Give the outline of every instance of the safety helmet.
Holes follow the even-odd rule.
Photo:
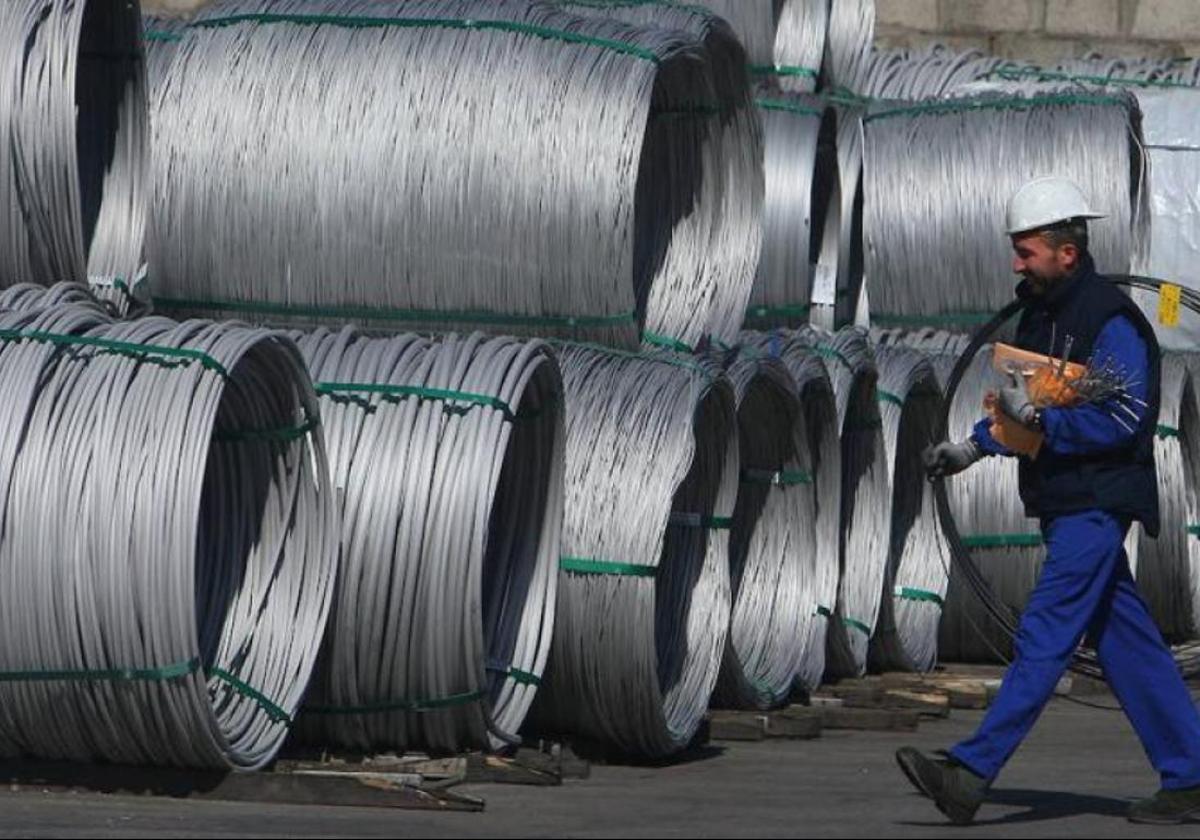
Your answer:
[[[1095,219],[1104,218],[1105,214],[1091,208],[1081,188],[1071,180],[1057,176],[1045,176],[1027,182],[1010,199],[1007,211],[1007,234],[1012,235],[1036,230],[1074,219]]]

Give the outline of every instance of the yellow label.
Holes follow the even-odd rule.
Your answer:
[[[1163,284],[1160,288],[1160,299],[1158,315],[1158,319],[1161,324],[1168,327],[1178,327],[1181,301],[1181,287],[1173,284]]]

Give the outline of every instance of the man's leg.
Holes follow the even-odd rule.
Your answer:
[[[1006,674],[998,694],[976,733],[949,751],[953,758],[989,782],[994,779],[1034,724],[1049,699],[1104,597],[1108,594],[1116,562],[1124,557],[1122,545],[1126,527],[1114,517],[1097,510],[1057,517],[1044,530],[1047,554],[1042,573],[1023,613],[1014,645],[1015,657]]]

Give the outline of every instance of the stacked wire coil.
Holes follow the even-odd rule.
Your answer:
[[[642,757],[664,757],[685,748],[699,728],[718,676],[729,625],[730,591],[727,533],[711,526],[733,515],[737,491],[736,419],[731,385],[690,359],[668,355],[634,356],[567,344],[561,350],[566,402],[566,499],[554,643],[545,681],[535,703],[531,724],[540,731],[581,735]]]
[[[499,749],[519,743],[518,732],[536,692],[549,653],[557,587],[557,564],[563,500],[563,432],[561,379],[553,351],[544,342],[452,335],[434,341],[410,335],[374,339],[347,327],[340,331],[318,330],[299,339],[320,396],[334,485],[341,496],[343,567],[325,648],[306,706],[304,737],[312,743],[359,749],[423,749],[444,754],[471,748]]]
[[[245,770],[260,769],[274,758],[300,705],[324,632],[337,569],[338,524],[313,389],[296,346],[279,334],[240,325],[152,318],[115,323],[96,302],[40,306],[36,296],[24,295],[0,320],[0,378],[6,395],[0,461],[8,466],[0,497],[0,568],[3,572],[0,648],[0,751],[4,756]]]

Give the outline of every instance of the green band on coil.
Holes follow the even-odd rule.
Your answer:
[[[814,347],[815,352],[825,358],[835,359],[841,363],[849,370],[853,372],[855,367],[846,356],[835,348],[823,344],[819,344]]]
[[[1177,438],[1180,436],[1180,431],[1176,428],[1164,425],[1158,425],[1156,430],[1157,435],[1160,439]]]
[[[1034,79],[1038,81],[1065,81],[1123,87],[1160,88],[1171,89],[1196,89],[1196,86],[1180,82],[1157,79],[1139,79],[1125,77],[1067,73],[1036,68],[999,67],[981,77],[986,80],[996,76],[1007,81],[1017,81],[1025,79]]]
[[[764,484],[775,486],[792,486],[813,484],[813,477],[810,473],[802,471],[774,471],[750,468],[746,468],[741,471],[741,479],[743,483]]]
[[[207,300],[154,297],[154,305],[165,310],[213,310],[264,315],[277,315],[310,318],[334,318],[348,320],[369,320],[408,323],[474,323],[509,326],[548,327],[565,328],[612,326],[637,323],[636,313],[630,312],[607,316],[571,316],[567,315],[535,316],[509,315],[475,311],[404,310],[351,306],[330,307],[220,300]]]
[[[804,116],[808,116],[823,117],[823,112],[819,109],[808,106],[797,105],[786,100],[780,100],[768,98],[755,99],[755,105],[762,110],[791,113]]]
[[[963,545],[970,549],[1004,548],[1013,547],[1037,547],[1043,545],[1043,537],[1039,534],[1021,533],[1015,534],[977,535],[962,538]]]
[[[501,20],[484,20],[441,18],[398,18],[344,16],[313,14],[261,13],[242,13],[196,21],[188,26],[192,28],[218,28],[244,23],[288,23],[300,25],[330,25],[348,28],[386,28],[484,30],[492,30],[531,35],[541,38],[603,48],[658,64],[661,60],[654,52],[634,45],[610,39],[598,38],[554,28]]]
[[[808,67],[796,65],[782,65],[752,64],[748,66],[748,70],[752,75],[761,76],[802,77],[816,79],[819,74],[818,70]]]
[[[694,348],[687,344],[676,339],[649,331],[642,332],[642,341],[651,345],[665,348],[673,351],[690,354],[694,352]]]
[[[511,406],[499,398],[487,395],[443,389],[414,386],[366,383],[319,382],[314,385],[314,389],[318,394],[335,398],[340,393],[360,393],[381,395],[385,400],[396,400],[412,397],[449,402],[464,402],[496,409],[502,412],[507,420],[516,420],[516,415]]]
[[[1195,524],[1193,525],[1188,525],[1186,529],[1187,533],[1193,536],[1200,536],[1200,524]]]
[[[148,30],[143,33],[143,39],[149,41],[172,42],[178,42],[184,40],[180,34],[156,30]]]
[[[904,399],[898,395],[882,389],[877,389],[877,396],[879,401],[891,403],[902,408],[904,405]]]
[[[832,609],[822,605],[818,605],[815,609],[814,615],[821,616],[827,618],[831,618],[833,614]]]
[[[20,342],[25,340],[62,346],[78,346],[93,347],[116,354],[153,361],[155,357],[163,357],[156,363],[171,365],[198,362],[205,368],[212,370],[227,378],[229,373],[220,362],[202,351],[186,348],[178,348],[155,345],[131,343],[99,338],[59,334],[39,331],[0,330],[0,342]]]
[[[870,637],[872,631],[869,625],[855,619],[843,617],[842,620],[844,626],[857,630],[867,636]]]
[[[672,526],[712,529],[717,530],[731,528],[733,523],[732,517],[705,516],[697,513],[679,512],[671,512],[668,524]]]
[[[416,713],[446,709],[481,701],[487,696],[481,691],[474,691],[437,698],[413,701],[407,700],[389,701],[356,706],[343,706],[321,705],[303,707],[302,712],[306,714],[321,715],[352,715],[397,712],[411,712]]]
[[[167,681],[182,678],[198,671],[201,663],[199,657],[183,662],[179,662],[157,668],[120,668],[96,670],[40,670],[0,671],[0,682],[36,682],[100,681],[123,682],[146,681]]]
[[[541,677],[533,673],[512,667],[494,666],[488,665],[487,670],[494,673],[499,673],[519,684],[533,686],[540,686],[542,681]]]
[[[302,425],[275,429],[228,431],[217,431],[214,435],[215,440],[223,442],[241,442],[251,440],[264,440],[276,442],[290,442],[305,437],[320,425],[319,417],[308,417]]]
[[[940,608],[944,607],[944,599],[937,593],[916,588],[897,586],[894,593],[896,597],[906,600],[934,603]]]
[[[222,681],[239,694],[255,701],[274,723],[291,724],[291,718],[287,712],[260,692],[224,669],[216,667],[206,668],[206,675]]]
[[[751,306],[746,311],[746,317],[751,318],[769,318],[773,317],[796,318],[808,317],[812,307],[808,304],[795,304],[793,305],[769,306]]]
[[[1011,97],[991,99],[964,99],[926,102],[921,104],[885,110],[869,114],[864,117],[864,123],[900,116],[908,116],[926,114],[947,114],[994,110],[1025,110],[1037,107],[1059,105],[1097,105],[1126,107],[1128,103],[1121,98],[1103,95],[1072,94],[1068,95],[1051,95],[1027,97]]]
[[[559,561],[560,570],[581,574],[619,576],[644,577],[654,577],[657,572],[657,567],[638,564],[618,563],[590,558],[570,557],[561,557]]]

